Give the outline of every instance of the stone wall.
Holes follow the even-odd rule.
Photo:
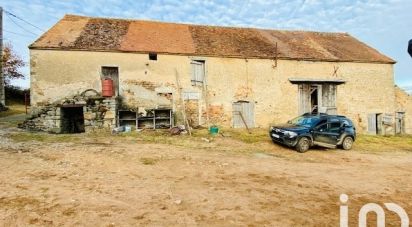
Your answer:
[[[113,129],[116,125],[117,102],[115,98],[107,98],[102,100],[95,100],[95,103],[91,103],[83,107],[84,114],[85,130],[87,132],[89,132],[104,128],[107,129]]]
[[[396,111],[399,112],[404,112],[405,114],[405,119],[404,117],[405,123],[405,133],[410,134],[412,134],[412,96],[400,88],[399,87],[395,87],[396,101]]]
[[[89,97],[79,95],[69,99],[67,98],[42,106],[37,106],[32,112],[30,117],[18,127],[33,131],[43,131],[53,133],[61,133],[65,132],[64,125],[64,121],[63,108],[82,108],[83,114],[84,122],[77,122],[83,125],[85,132],[89,132],[104,129],[113,129],[116,125],[117,100],[114,98],[104,98],[100,96],[95,96]]]
[[[54,133],[60,133],[61,121],[60,114],[60,108],[56,106],[49,105],[38,109],[34,112],[31,115],[28,120],[27,120],[21,124],[19,124],[19,127],[27,130],[34,131],[44,131]]]
[[[298,115],[298,86],[290,83],[289,78],[324,79],[338,79],[346,81],[343,85],[339,85],[337,89],[337,113],[346,115],[352,119],[360,132],[367,131],[367,114],[376,113],[383,113],[394,114],[395,108],[395,99],[393,69],[393,64],[342,62],[323,62],[284,60],[278,60],[276,65],[273,59],[249,59],[170,55],[158,54],[157,61],[149,60],[148,54],[80,51],[35,50],[31,50],[31,102],[33,106],[40,106],[65,96],[73,94],[85,89],[90,88],[101,90],[100,72],[102,66],[119,66],[120,94],[124,99],[125,104],[142,108],[155,108],[156,106],[170,104],[177,113],[179,99],[175,77],[179,78],[183,93],[199,93],[199,113],[195,114],[201,117],[199,124],[205,124],[204,112],[212,107],[218,107],[220,121],[216,123],[221,126],[231,126],[233,113],[232,108],[233,103],[241,100],[245,101],[254,102],[256,126],[265,128],[274,123],[283,123]],[[206,65],[207,95],[202,88],[191,84],[191,68],[190,61],[199,59],[204,60]],[[166,98],[161,94],[170,94],[171,98]],[[215,111],[210,115],[216,115]]]
[[[5,87],[3,79],[4,78],[0,75],[0,111],[2,111],[2,108],[1,107],[4,107],[6,105],[5,96]]]

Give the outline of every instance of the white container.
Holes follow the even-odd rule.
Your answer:
[[[130,125],[126,125],[125,128],[125,132],[131,132],[132,127]]]

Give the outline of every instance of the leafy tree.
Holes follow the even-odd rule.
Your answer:
[[[10,43],[6,43],[4,46],[3,50],[2,61],[5,84],[7,86],[9,85],[11,80],[16,79],[22,79],[26,76],[19,71],[20,68],[25,66],[26,64],[14,51],[12,46]]]

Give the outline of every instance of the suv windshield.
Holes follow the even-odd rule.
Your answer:
[[[321,119],[317,116],[300,116],[298,117],[293,119],[288,122],[289,123],[298,126],[302,126],[310,128],[315,126],[320,120]]]

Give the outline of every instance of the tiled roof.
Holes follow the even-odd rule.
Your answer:
[[[289,31],[246,28],[223,27],[169,23],[151,21],[97,18],[72,15],[67,15],[31,45],[30,49],[53,49],[76,50],[105,51],[136,52],[146,53],[151,52],[170,54],[248,58],[275,58],[276,54],[279,59],[288,59],[322,61],[362,62],[395,63],[395,61],[346,33],[334,33],[299,31]]]

